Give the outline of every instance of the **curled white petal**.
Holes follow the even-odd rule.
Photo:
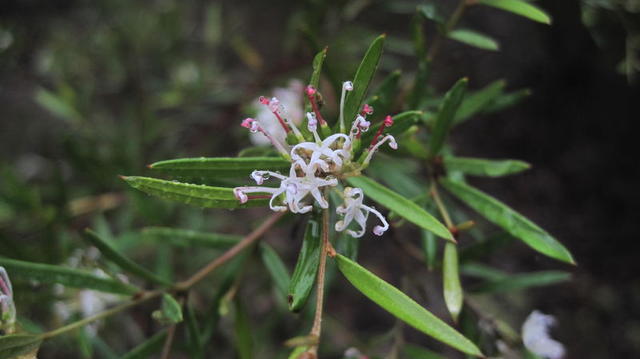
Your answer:
[[[527,349],[534,353],[547,359],[560,359],[564,357],[565,351],[563,344],[551,338],[549,334],[549,328],[555,324],[555,319],[552,315],[547,315],[537,310],[531,313],[527,318],[522,327],[522,337],[523,343]]]

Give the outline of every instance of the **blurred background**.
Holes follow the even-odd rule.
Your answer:
[[[234,156],[251,142],[239,124],[260,95],[270,95],[275,86],[286,86],[290,78],[309,79],[312,56],[327,45],[329,49],[320,89],[350,78],[372,38],[385,32],[388,36],[377,83],[393,70],[402,70],[402,84],[413,82],[416,65],[409,24],[419,1],[382,1],[378,0],[230,1],[21,0],[4,2],[0,9],[0,256],[62,265],[88,247],[78,233],[90,226],[146,265],[168,277],[183,278],[217,253],[142,241],[138,230],[146,226],[166,226],[236,234],[248,234],[247,223],[259,222],[267,210],[227,211],[194,209],[153,199],[129,189],[116,175],[149,174],[146,165],[157,160],[193,156]],[[499,198],[547,229],[571,250],[579,265],[569,269],[518,244],[487,257],[485,262],[512,273],[555,268],[574,272],[572,282],[479,299],[488,312],[518,327],[533,308],[558,317],[554,336],[568,347],[568,358],[640,357],[640,295],[637,224],[640,217],[639,164],[634,150],[638,138],[632,124],[640,118],[640,78],[640,2],[635,0],[599,0],[565,1],[542,0],[535,2],[554,18],[550,27],[487,8],[471,7],[461,23],[489,34],[500,42],[500,52],[484,51],[446,40],[433,65],[431,85],[440,94],[461,77],[468,76],[473,90],[499,79],[506,80],[508,90],[529,89],[531,95],[504,111],[477,116],[459,127],[451,136],[457,154],[476,157],[522,159],[534,165],[530,171],[498,180],[472,179],[472,183]],[[394,325],[394,320],[338,279],[328,297],[327,357],[338,357],[346,348],[381,339]],[[147,318],[151,308],[142,307],[103,324],[97,336],[67,336],[43,344],[39,358],[116,357],[154,332]],[[277,357],[281,342],[304,331],[297,317],[285,311],[270,312],[275,300],[259,264],[247,268],[248,283],[242,290],[257,339],[257,358]],[[50,329],[60,324],[59,302],[69,303],[74,295],[32,283],[15,281],[16,304],[22,325],[33,330]],[[396,284],[409,269],[421,267],[419,281],[439,280],[406,255],[389,239],[362,238],[360,262]],[[292,269],[299,246],[300,223],[293,223],[266,237]],[[212,337],[220,357],[232,356],[229,330],[223,329]],[[440,299],[425,296],[436,312],[445,313]],[[199,304],[204,308],[213,289],[203,286]],[[426,339],[408,330],[407,340],[421,343]],[[456,1],[441,1],[445,14],[455,6]],[[419,234],[407,228],[408,240],[418,241]],[[433,40],[434,27],[426,27],[427,43]]]

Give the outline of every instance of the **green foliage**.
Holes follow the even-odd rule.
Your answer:
[[[494,51],[499,51],[499,43],[494,39],[487,35],[481,33],[477,31],[466,29],[457,29],[452,31],[447,34],[448,37],[455,40],[480,49]]]
[[[546,24],[551,24],[551,19],[549,15],[536,6],[524,0],[478,0],[478,4],[489,6],[513,13],[514,14],[525,17],[534,21]]]
[[[294,312],[298,311],[304,306],[315,283],[320,257],[320,248],[321,244],[320,231],[320,224],[317,218],[313,218],[308,221],[305,231],[301,249],[298,258],[289,286],[287,296],[290,310]]]
[[[231,177],[242,178],[247,177],[257,168],[273,171],[287,171],[290,163],[280,158],[266,157],[214,158],[206,158],[186,158],[171,160],[160,161],[149,165],[149,169],[160,171],[176,178],[189,179],[194,179],[202,181],[223,177]]]
[[[465,353],[476,356],[483,356],[479,349],[470,341],[461,334],[425,309],[399,290],[351,260],[338,254],[336,260],[341,273],[361,292],[374,302],[401,320],[428,335]]]
[[[40,345],[42,340],[39,336],[23,334],[0,336],[0,359],[10,359],[36,351]]]
[[[446,94],[441,104],[433,126],[432,133],[429,143],[429,155],[433,157],[439,154],[454,120],[456,112],[460,106],[465,95],[468,79],[464,78],[458,81]]]
[[[499,177],[514,174],[528,169],[532,166],[525,162],[517,160],[493,160],[459,157],[445,157],[444,162],[445,166],[448,171],[457,171],[468,175],[494,177]]]
[[[455,244],[451,243],[446,243],[443,258],[443,292],[446,305],[453,319],[457,322],[460,313],[463,305],[463,292],[460,281],[458,258],[458,250]]]

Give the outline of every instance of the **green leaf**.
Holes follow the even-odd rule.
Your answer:
[[[65,120],[73,122],[79,122],[82,118],[81,114],[75,109],[70,98],[66,98],[60,94],[55,93],[42,88],[41,88],[36,91],[35,100],[39,105],[55,115]]]
[[[175,246],[184,247],[204,247],[218,249],[226,249],[236,244],[242,238],[241,236],[224,234],[211,233],[207,233],[190,230],[165,227],[148,227],[142,230],[142,238],[170,244]]]
[[[423,103],[427,96],[428,83],[431,72],[431,61],[425,58],[418,62],[418,67],[413,86],[411,93],[409,95],[408,103],[410,108],[421,109],[423,108]]]
[[[178,178],[198,179],[203,180],[230,177],[247,177],[255,170],[284,171],[288,171],[291,165],[290,162],[278,157],[249,157],[227,158],[218,157],[214,158],[209,158],[202,157],[198,158],[185,158],[160,161],[149,165],[150,169],[159,171]]]
[[[445,357],[439,354],[425,348],[410,344],[405,344],[402,349],[403,357],[407,359],[445,359]]]
[[[168,325],[179,323],[183,321],[182,307],[178,301],[169,294],[165,293],[162,298],[161,307],[159,311],[153,312],[153,318],[159,321],[161,324]]]
[[[503,93],[506,83],[504,80],[498,80],[493,82],[481,89],[465,96],[465,97],[456,114],[454,120],[454,126],[468,119],[474,115],[482,112],[492,104]]]
[[[401,72],[400,70],[395,70],[388,75],[379,86],[377,90],[369,101],[369,103],[374,109],[374,113],[370,118],[382,118],[388,114],[391,109],[398,94],[398,88]]]
[[[413,16],[411,24],[412,33],[412,37],[416,58],[420,61],[426,57],[427,53],[427,49],[426,38],[424,28],[425,19],[423,15],[421,15],[419,10],[417,10],[416,14]]]
[[[489,36],[473,30],[465,29],[456,29],[446,34],[449,38],[480,49],[492,51],[499,51],[499,45],[496,40]]]
[[[84,230],[86,234],[85,238],[100,251],[100,253],[118,266],[124,271],[139,277],[150,281],[150,282],[162,285],[169,285],[171,283],[162,278],[159,277],[153,273],[121,254],[105,240],[101,238],[98,234],[88,229]]]
[[[384,34],[379,36],[372,42],[356,72],[353,81],[353,90],[347,94],[344,110],[344,115],[345,121],[349,122],[356,118],[366,94],[368,88],[373,78],[379,63],[383,51],[383,47],[386,36]]]
[[[468,79],[466,78],[462,78],[448,91],[440,105],[429,143],[429,155],[432,157],[438,155],[443,145],[455,117],[456,112],[463,100],[466,90]]]
[[[466,276],[474,277],[492,281],[501,280],[509,276],[508,274],[502,271],[486,265],[478,263],[465,263],[460,269],[462,273]]]
[[[446,306],[453,319],[457,322],[458,317],[462,309],[463,299],[463,293],[460,281],[458,263],[458,255],[457,246],[452,243],[446,243],[443,258],[443,292]]]
[[[132,286],[116,280],[108,278],[102,278],[88,272],[60,266],[47,264],[22,261],[5,258],[0,258],[0,266],[4,266],[7,271],[11,273],[13,277],[19,277],[25,280],[36,280],[45,283],[56,283],[75,288],[92,289],[103,292],[131,295],[137,293],[138,289]]]
[[[500,177],[521,172],[530,168],[531,166],[526,162],[518,160],[494,160],[474,158],[458,157],[444,157],[444,163],[447,171],[458,171],[468,175],[492,177]]]
[[[503,94],[497,97],[482,110],[483,113],[488,113],[497,112],[510,107],[514,106],[518,104],[531,95],[531,90],[526,88]]]
[[[278,254],[273,248],[265,243],[260,243],[260,251],[263,263],[264,263],[274,282],[278,291],[282,296],[282,298],[287,298],[288,290],[290,282],[290,278],[288,270]]]
[[[319,84],[320,77],[323,64],[326,57],[328,48],[325,47],[323,50],[316,54],[312,62],[312,74],[309,81],[309,85],[317,88]],[[309,112],[311,109],[310,104],[308,99],[305,95],[305,107]],[[304,125],[303,128],[307,128]]]
[[[478,0],[478,4],[489,6],[513,13],[517,15],[525,17],[531,20],[546,24],[551,24],[551,17],[544,11],[529,2],[521,0]]]
[[[381,185],[368,177],[362,176],[350,177],[347,180],[352,186],[362,188],[366,196],[393,211],[402,217],[422,228],[430,231],[442,238],[452,241],[454,240],[449,230],[435,218],[425,210],[412,201]]]
[[[414,125],[418,123],[420,116],[424,113],[421,111],[404,111],[392,117],[394,122],[392,126],[385,131],[389,134],[398,137],[408,130]],[[372,140],[375,134],[379,129],[382,123],[378,123],[370,128],[367,132],[364,133],[361,138],[361,143],[367,147]]]
[[[510,292],[527,289],[533,287],[545,286],[567,281],[571,279],[571,273],[560,271],[540,271],[538,272],[511,275],[486,282],[475,288],[472,291],[476,293],[489,293]]]
[[[247,313],[242,304],[237,299],[236,303],[235,318],[235,325],[234,329],[235,335],[234,341],[237,353],[237,359],[253,359],[254,355],[254,345],[251,333],[252,333]]]
[[[499,226],[512,235],[520,239],[532,248],[541,253],[555,259],[569,263],[576,264],[570,253],[562,244],[541,228],[503,203],[481,191],[461,182],[456,182],[446,179],[441,179],[440,183],[451,193],[493,223]]]
[[[424,252],[425,262],[429,270],[433,270],[435,266],[436,262],[436,258],[438,246],[438,244],[434,234],[431,231],[421,230],[421,241],[423,252]]]
[[[148,194],[164,199],[180,202],[191,205],[207,208],[229,208],[227,209],[266,206],[269,200],[262,199],[250,200],[246,203],[242,204],[235,198],[232,188],[217,187],[192,184],[146,177],[132,176],[122,177],[129,185]]]
[[[482,356],[481,352],[473,343],[447,324],[435,316],[399,290],[351,260],[337,253],[335,258],[342,274],[364,295],[399,319],[422,332],[465,353],[476,356]]]
[[[185,306],[185,321],[187,329],[188,339],[188,347],[190,351],[190,358],[195,359],[200,359],[204,358],[204,350],[205,346],[202,340],[201,332],[200,331],[193,307],[190,305]]]
[[[0,359],[6,359],[15,358],[21,355],[27,354],[37,349],[40,345],[42,341],[39,336],[24,334],[15,334],[13,335],[8,335],[0,336]]]
[[[427,19],[431,20],[439,24],[443,24],[447,21],[445,17],[441,12],[439,6],[435,3],[426,3],[428,4],[419,5],[417,8],[418,12]]]
[[[161,332],[157,333],[124,355],[121,359],[147,359],[157,352],[159,352],[165,340],[166,334],[166,330]]]
[[[319,222],[317,218],[311,218],[307,224],[301,249],[298,258],[288,289],[288,297],[289,309],[294,312],[298,312],[305,304],[312,289],[315,283],[319,262],[321,245],[320,226]]]

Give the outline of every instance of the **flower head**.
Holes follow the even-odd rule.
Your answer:
[[[12,285],[5,268],[0,266],[0,328],[9,333],[13,332],[16,316],[16,311],[14,302]]]
[[[279,99],[262,97],[258,100],[269,110],[278,121],[284,133],[293,132],[296,138],[289,136],[286,140],[273,134],[260,119],[247,118],[240,124],[254,133],[262,133],[286,159],[292,161],[288,175],[275,172],[256,169],[251,175],[257,186],[234,187],[234,195],[242,203],[255,199],[269,199],[269,207],[276,212],[288,210],[294,213],[307,213],[317,204],[321,208],[329,208],[329,203],[324,192],[328,189],[338,186],[338,179],[358,174],[367,167],[373,155],[383,144],[388,143],[392,149],[397,149],[397,143],[392,135],[383,135],[384,130],[393,124],[392,116],[387,116],[368,148],[363,151],[361,157],[356,161],[360,148],[361,134],[369,130],[371,123],[366,117],[373,114],[373,107],[366,103],[352,121],[350,129],[347,133],[344,121],[344,104],[347,92],[353,90],[354,86],[351,81],[343,82],[338,125],[338,130],[334,134],[320,112],[320,94],[314,86],[307,86],[304,91],[313,111],[306,113],[308,136],[306,137],[299,131],[294,122],[283,117],[283,110]],[[372,207],[363,204],[364,194],[361,188],[348,188],[343,191],[344,203],[336,208],[336,212],[344,217],[335,225],[336,231],[345,231],[354,237],[361,237],[365,231],[367,218],[371,212],[379,218],[382,224],[374,227],[373,232],[377,235],[381,235],[390,227],[382,214]],[[264,182],[272,178],[280,182],[278,187],[264,186]],[[346,228],[354,221],[359,227],[356,231]]]

